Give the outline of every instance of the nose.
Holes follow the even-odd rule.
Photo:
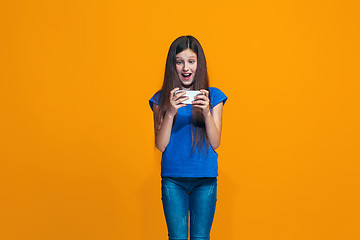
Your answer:
[[[184,70],[185,72],[189,70],[189,67],[187,63],[185,63],[183,68],[183,72]]]

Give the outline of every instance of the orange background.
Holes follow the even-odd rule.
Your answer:
[[[219,88],[230,98],[224,108],[222,144],[219,150],[219,175],[218,204],[212,231],[212,239],[281,240],[360,239],[359,152],[359,75],[360,9],[358,1],[255,1],[167,1],[163,0],[147,1],[2,1],[0,9],[1,30],[0,87],[0,159],[0,238],[6,240],[56,240],[167,239],[167,234],[160,196],[160,152],[155,149],[152,114],[147,101],[161,86],[168,47],[177,36],[188,34],[193,35],[202,43],[207,59],[211,85]]]

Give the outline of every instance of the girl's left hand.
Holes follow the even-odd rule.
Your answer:
[[[202,89],[199,91],[204,93],[205,94],[200,94],[196,96],[195,95],[195,99],[192,103],[192,106],[195,107],[201,108],[202,112],[205,116],[210,112],[209,105],[210,100],[209,99],[209,92],[206,90]]]

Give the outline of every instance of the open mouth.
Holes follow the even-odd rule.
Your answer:
[[[190,78],[192,74],[190,73],[183,74],[185,73],[181,74],[185,81],[186,80],[190,80]]]

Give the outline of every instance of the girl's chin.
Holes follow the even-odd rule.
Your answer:
[[[185,80],[183,79],[181,80],[182,84],[182,85],[186,86],[184,85],[188,86],[192,85],[194,83],[193,79],[189,80]]]
[[[193,83],[194,82],[186,82],[182,81],[182,85],[184,88],[188,88],[192,87]]]

